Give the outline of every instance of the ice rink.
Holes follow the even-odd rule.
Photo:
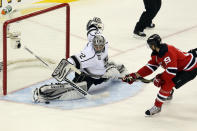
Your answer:
[[[153,106],[157,94],[159,89],[152,84],[147,84],[146,87],[135,95],[123,100],[99,106],[79,109],[67,110],[48,108],[45,107],[8,101],[0,100],[0,131],[146,131],[197,131],[197,104],[196,100],[197,92],[197,78],[175,91],[173,100],[163,105],[161,113],[152,117],[145,117],[144,112]],[[133,29],[141,14],[144,9],[143,0],[80,0],[79,1],[70,3],[71,11],[71,55],[78,52],[87,44],[86,31],[86,24],[88,20],[96,16],[101,18],[104,24],[104,34],[109,42],[109,58],[124,64],[130,72],[135,72],[144,65],[145,65],[150,58],[151,51],[146,44],[146,39],[137,39],[133,37]],[[197,8],[196,10],[197,0],[191,0],[186,1],[180,0],[163,0],[161,8],[153,22],[157,25],[154,29],[145,30],[145,33],[149,36],[154,33],[158,33],[163,38],[163,42],[173,45],[182,50],[187,51],[197,47],[196,41],[197,37]],[[50,30],[56,29],[56,25],[48,27],[43,24],[39,25],[39,28],[50,28]],[[151,78],[164,70],[160,68],[156,72],[147,78]],[[36,72],[32,71],[32,75],[37,76]],[[62,32],[59,30],[55,30],[57,34]],[[55,35],[53,39],[58,39]]]

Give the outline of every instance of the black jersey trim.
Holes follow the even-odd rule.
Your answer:
[[[196,63],[195,57],[193,57],[192,53],[191,55],[192,57],[190,61],[184,69],[184,70],[188,70],[192,68]]]
[[[157,70],[158,66],[157,65],[148,64],[146,65],[154,71]]]
[[[95,26],[94,28],[90,28],[87,33],[87,35],[91,34],[89,35],[94,36],[96,35],[93,35],[89,32],[96,30],[94,31],[98,31],[98,30]]]
[[[178,71],[178,69],[174,67],[168,67],[166,70],[169,74],[176,75],[176,74]]]

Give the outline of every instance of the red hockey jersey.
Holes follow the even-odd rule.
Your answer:
[[[144,77],[151,74],[153,72],[161,65],[165,70],[162,74],[161,76],[164,81],[167,82],[172,82],[172,78],[174,78],[175,77],[177,72],[182,70],[189,71],[197,67],[196,60],[191,53],[183,52],[171,45],[163,44],[162,43],[161,49],[160,47],[159,53],[155,51],[152,52],[151,59],[146,66],[143,67],[137,72],[141,75],[140,76]]]

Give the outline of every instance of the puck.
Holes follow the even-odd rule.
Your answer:
[[[50,104],[50,102],[48,101],[46,101],[45,104]]]

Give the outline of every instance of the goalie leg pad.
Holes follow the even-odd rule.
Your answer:
[[[59,100],[73,100],[83,98],[83,96],[77,91],[73,89],[67,92],[63,93],[62,94],[60,98],[59,96]],[[80,87],[84,90],[87,91],[87,83],[83,81],[84,82],[76,83],[76,85]]]
[[[106,73],[109,72],[111,72],[113,70],[113,72],[117,72],[113,69],[110,69],[112,68],[116,68],[119,72],[120,73],[119,77],[124,77],[128,72],[126,68],[123,64],[116,64],[115,62],[111,61],[107,63],[109,64],[106,65],[107,69],[106,67]],[[104,76],[106,75],[105,73]],[[116,80],[116,77],[115,78]]]
[[[71,90],[73,90],[67,83],[65,84],[56,84],[44,85],[39,88],[36,88],[33,92],[33,101],[36,103],[43,102],[47,102],[45,101],[57,99],[62,95],[60,94],[67,92]]]
[[[55,83],[57,84],[44,85],[38,89],[37,87],[34,91],[33,97],[33,101],[37,103],[42,102],[48,101],[51,100],[70,100],[75,99],[83,97],[76,91],[67,83],[62,84],[60,83]],[[75,84],[79,86],[83,89],[87,91],[87,84],[86,82],[83,82]]]

